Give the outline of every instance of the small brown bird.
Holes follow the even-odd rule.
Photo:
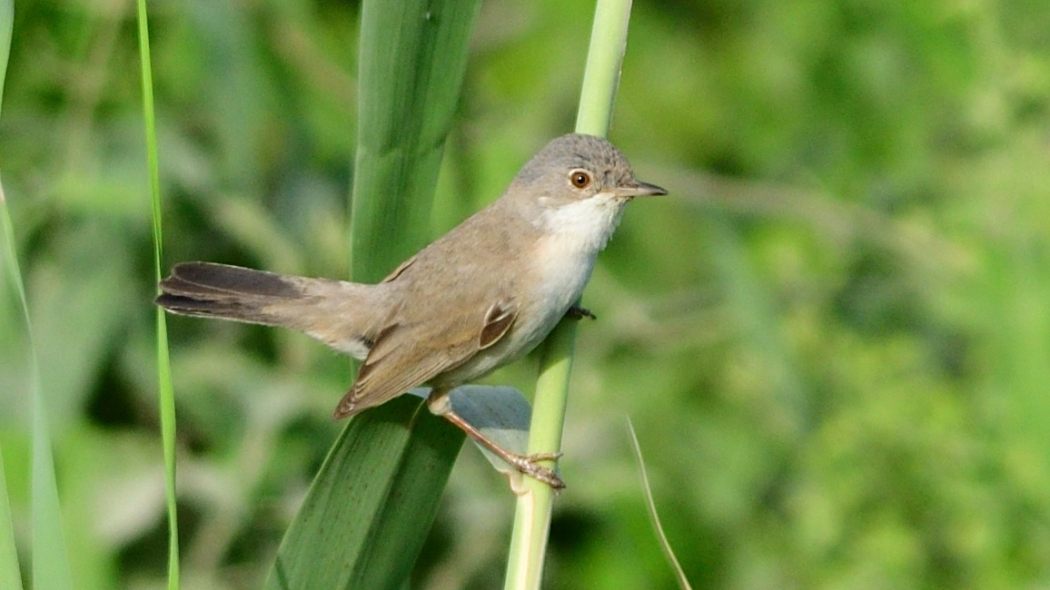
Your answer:
[[[155,302],[172,313],[286,327],[301,331],[364,362],[355,381],[335,409],[335,418],[346,417],[386,401],[424,383],[433,387],[426,402],[431,411],[444,417],[519,470],[556,488],[565,487],[558,475],[536,462],[557,458],[547,455],[520,455],[502,448],[452,411],[446,393],[525,355],[542,341],[566,313],[590,314],[575,306],[589,278],[598,252],[603,249],[621,218],[624,205],[636,196],[667,194],[662,188],[636,180],[627,159],[609,142],[598,137],[570,133],[552,141],[522,168],[502,196],[406,261],[376,285],[274,274],[245,268],[202,262],[179,263],[159,285],[163,293]]]

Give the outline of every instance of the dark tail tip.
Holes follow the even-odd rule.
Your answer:
[[[259,315],[257,311],[229,299],[200,299],[167,293],[160,295],[154,300],[156,304],[171,312],[176,314],[237,319],[254,320]]]
[[[241,267],[203,262],[188,262],[175,265],[170,276],[161,282],[160,286],[165,293],[192,296],[196,294],[204,295],[233,294],[283,298],[293,298],[301,296],[301,288],[280,275]]]

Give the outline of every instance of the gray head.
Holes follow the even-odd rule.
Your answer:
[[[577,134],[569,134],[555,139],[523,166],[501,201],[519,211],[538,229],[551,236],[558,236],[559,255],[572,259],[568,252],[583,254],[583,259],[593,264],[593,256],[604,247],[616,228],[626,203],[637,196],[667,194],[663,188],[636,180],[628,160],[610,143],[599,137]]]
[[[516,185],[524,185],[530,194],[545,197],[554,203],[583,200],[599,195],[623,203],[637,196],[667,194],[663,188],[636,180],[630,164],[620,151],[604,138],[572,133],[554,139],[523,166],[514,181]]]

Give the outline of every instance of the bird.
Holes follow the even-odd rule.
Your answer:
[[[398,266],[376,285],[287,275],[209,262],[179,262],[160,283],[156,303],[171,313],[290,328],[302,332],[363,362],[352,385],[336,406],[334,418],[344,418],[381,404],[425,383],[431,387],[426,406],[523,473],[559,489],[565,486],[560,476],[538,462],[557,459],[557,454],[522,455],[503,448],[457,414],[447,399],[449,392],[522,357],[537,346],[564,316],[594,316],[577,304],[598,257],[615,231],[627,203],[637,197],[668,194],[664,188],[637,180],[628,160],[612,143],[601,137],[572,133],[553,139],[521,168],[502,195]]]

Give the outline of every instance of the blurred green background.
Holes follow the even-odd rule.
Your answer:
[[[672,196],[632,204],[591,281],[584,301],[601,319],[581,324],[562,468],[569,487],[555,508],[547,588],[674,588],[648,518],[625,419],[633,419],[671,543],[696,588],[1044,588],[1050,583],[1050,15],[1041,1],[660,0],[636,3],[611,138],[631,159],[640,178],[670,188]],[[163,475],[157,421],[149,207],[133,4],[127,0],[18,1],[0,134],[0,166],[16,229],[51,420],[74,579],[84,588],[160,588],[164,579]],[[182,0],[150,3],[165,223],[165,261],[210,260],[300,274],[339,277],[348,275],[347,205],[355,134],[357,4],[334,0]],[[185,589],[258,588],[284,531],[340,425],[328,417],[348,383],[347,361],[298,333],[179,318],[169,322],[179,415],[179,479]],[[482,4],[457,125],[449,141],[433,216],[435,237],[497,196],[529,155],[573,125],[593,9],[591,2],[504,0]],[[469,445],[458,462],[415,576],[414,587],[432,589],[499,587],[514,504],[505,483]],[[21,541],[28,541],[28,362],[15,298],[0,289],[0,438]],[[489,377],[530,391],[535,369],[531,359]]]

